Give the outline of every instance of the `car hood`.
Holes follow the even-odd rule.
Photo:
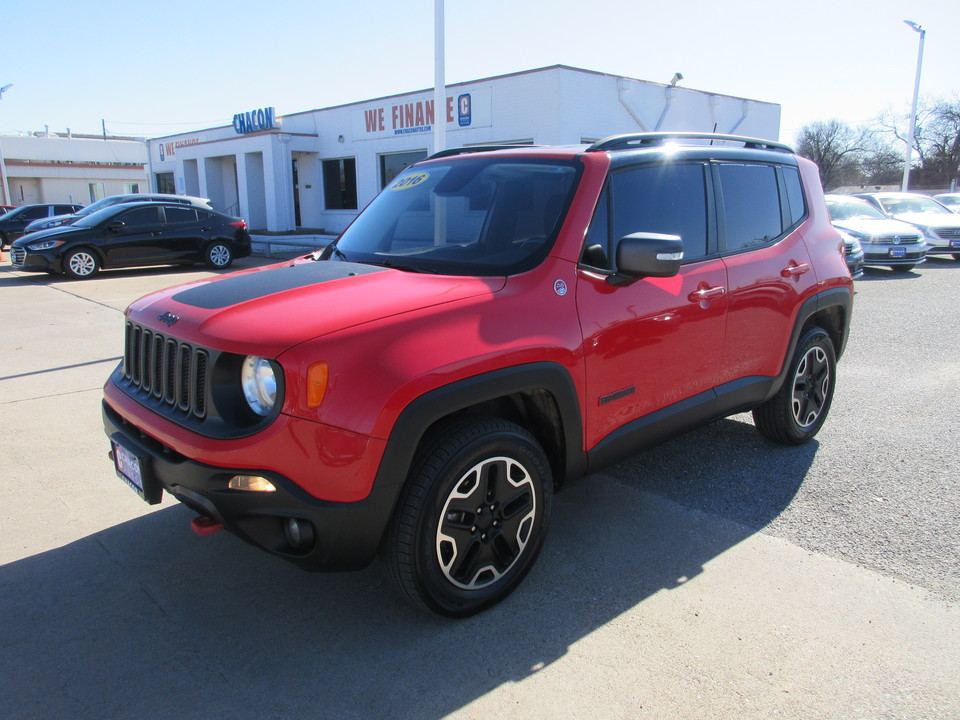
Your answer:
[[[913,225],[926,227],[935,229],[944,228],[955,228],[960,227],[960,216],[947,214],[931,213],[902,213],[895,216],[897,220],[901,220]]]
[[[166,289],[135,301],[127,309],[128,319],[188,341],[195,341],[225,351],[276,357],[286,350],[308,340],[389,317],[496,292],[505,286],[505,277],[478,278],[414,273],[357,263],[302,260],[263,267]]]
[[[78,228],[72,225],[67,225],[31,233],[18,239],[12,244],[15,246],[23,247],[49,237],[56,237],[65,241],[70,238],[64,236],[76,235],[84,232],[88,228]]]
[[[915,236],[919,233],[913,225],[896,220],[862,218],[833,221],[834,226],[857,234],[874,236],[887,235],[906,235]]]

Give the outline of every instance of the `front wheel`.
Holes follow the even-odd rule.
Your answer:
[[[226,269],[233,263],[233,253],[230,247],[224,243],[220,242],[215,242],[207,248],[205,255],[205,261],[208,266],[213,269]]]
[[[819,327],[812,327],[801,337],[791,362],[786,380],[778,392],[768,401],[753,411],[756,428],[767,438],[778,443],[800,445],[812,439],[822,427],[830,408],[836,381],[836,357],[833,344],[827,332]]]
[[[381,556],[386,574],[408,599],[435,612],[452,617],[466,617],[490,607],[512,592],[531,568],[543,543],[551,510],[552,482],[548,460],[535,438],[523,428],[500,419],[486,417],[444,427],[427,439],[415,462],[385,540]]]
[[[100,267],[100,263],[99,259],[92,251],[82,248],[70,252],[64,257],[63,264],[63,271],[69,277],[75,279],[87,279],[94,276],[98,271]]]

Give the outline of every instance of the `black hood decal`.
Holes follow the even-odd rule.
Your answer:
[[[235,305],[261,297],[293,289],[354,276],[383,271],[383,267],[344,262],[317,261],[302,264],[280,267],[223,279],[188,289],[174,295],[173,299],[183,304],[199,308],[213,310]]]

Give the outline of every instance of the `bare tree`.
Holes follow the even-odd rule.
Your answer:
[[[826,121],[817,121],[803,127],[797,137],[796,146],[798,154],[814,161],[819,167],[824,188],[828,190],[836,188],[843,184],[844,176],[857,166],[860,153],[864,151],[864,132],[853,128],[837,119]]]

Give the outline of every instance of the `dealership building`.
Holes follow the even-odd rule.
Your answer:
[[[447,148],[506,143],[555,145],[591,142],[611,134],[665,130],[730,133],[776,140],[779,133],[780,105],[686,88],[674,84],[659,84],[559,65],[446,86],[445,104],[437,113],[432,89],[281,116],[273,107],[238,110],[231,125],[147,140],[147,169],[153,191],[209,197],[216,209],[245,218],[252,228],[280,231],[309,228],[335,233],[341,231],[371,199],[403,169],[433,153],[435,122],[445,122]]]

